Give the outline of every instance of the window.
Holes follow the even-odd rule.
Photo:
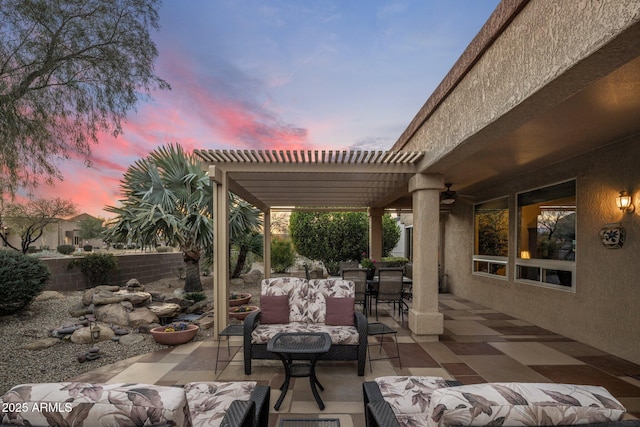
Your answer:
[[[516,280],[564,289],[573,289],[575,284],[576,222],[576,184],[574,180],[519,194],[518,199],[518,257],[516,261]]]
[[[498,199],[475,205],[474,212],[475,235],[474,242],[473,273],[477,274],[495,276],[506,279],[507,277],[507,272],[509,248],[508,244],[509,236],[509,220],[508,197]]]

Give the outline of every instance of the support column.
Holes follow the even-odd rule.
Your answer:
[[[264,276],[265,279],[269,279],[271,272],[271,231],[270,233],[271,221],[270,210],[266,209],[263,213],[264,217],[263,224],[264,233],[263,231],[263,254]]]
[[[228,325],[228,308],[229,248],[229,231],[228,227],[229,213],[228,178],[226,172],[212,165],[209,169],[209,176],[211,180],[213,192],[213,233],[214,237],[213,282],[214,314],[214,339],[218,339],[218,334]]]
[[[443,315],[438,312],[438,252],[439,230],[439,212],[440,192],[444,187],[444,178],[440,175],[432,175],[416,174],[409,182],[409,191],[412,192],[413,204],[414,237],[413,242],[413,306],[409,313],[408,324],[414,338],[419,341],[437,341],[444,330]]]
[[[379,260],[382,258],[382,217],[384,213],[384,209],[380,208],[368,208],[369,222],[369,258]]]

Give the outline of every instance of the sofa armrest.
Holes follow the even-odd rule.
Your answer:
[[[243,325],[244,325],[243,338],[244,366],[246,376],[251,374],[252,348],[251,343],[252,332],[257,326],[259,322],[261,312],[257,311],[249,314],[245,319]]]
[[[255,402],[251,401],[244,401],[236,400],[231,403],[219,427],[254,427]]]
[[[255,420],[254,425],[257,427],[268,427],[269,421],[270,390],[270,386],[256,385],[251,394],[251,399],[255,404]]]
[[[368,324],[366,316],[362,313],[358,311],[355,311],[354,316],[354,325],[358,332],[359,338],[358,342],[357,359],[357,366],[358,376],[364,376],[365,367],[366,361],[366,354],[368,341]]]
[[[382,401],[383,402],[374,402],[367,404],[365,418],[367,427],[400,427],[396,417],[390,405],[386,402]]]

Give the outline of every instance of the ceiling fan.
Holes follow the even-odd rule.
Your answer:
[[[457,195],[456,191],[451,190],[452,183],[444,183],[447,188],[446,190],[441,192],[440,195],[440,202],[441,204],[450,205],[454,203],[456,201]]]

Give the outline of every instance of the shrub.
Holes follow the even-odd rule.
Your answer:
[[[92,245],[88,245],[88,244],[83,246],[83,251],[86,252],[92,252],[93,247],[91,247],[93,246]]]
[[[109,274],[117,269],[117,259],[113,254],[92,253],[80,258],[74,260],[69,264],[69,268],[72,268],[75,264],[79,266],[87,281],[89,287],[94,287],[103,284],[109,284]]]
[[[71,245],[63,244],[65,245],[61,245],[57,246],[57,251],[62,254],[67,255],[73,253],[75,250],[75,246]]]
[[[22,309],[31,303],[36,296],[43,290],[46,283],[50,276],[49,268],[38,259],[17,252],[4,250],[0,252],[0,315],[5,315],[14,313]]]
[[[189,293],[185,294],[185,299],[188,300],[193,301],[196,303],[207,299],[205,293],[201,292],[191,292],[193,293]]]
[[[272,267],[276,273],[283,273],[295,263],[295,251],[292,243],[290,240],[276,237],[271,241],[271,263]]]
[[[156,248],[156,252],[161,253],[173,252],[173,248],[169,246],[157,246]]]
[[[383,257],[381,261],[386,262],[388,267],[393,268],[398,268],[402,267],[410,261],[407,258],[403,257],[395,257],[389,256],[391,257]]]

